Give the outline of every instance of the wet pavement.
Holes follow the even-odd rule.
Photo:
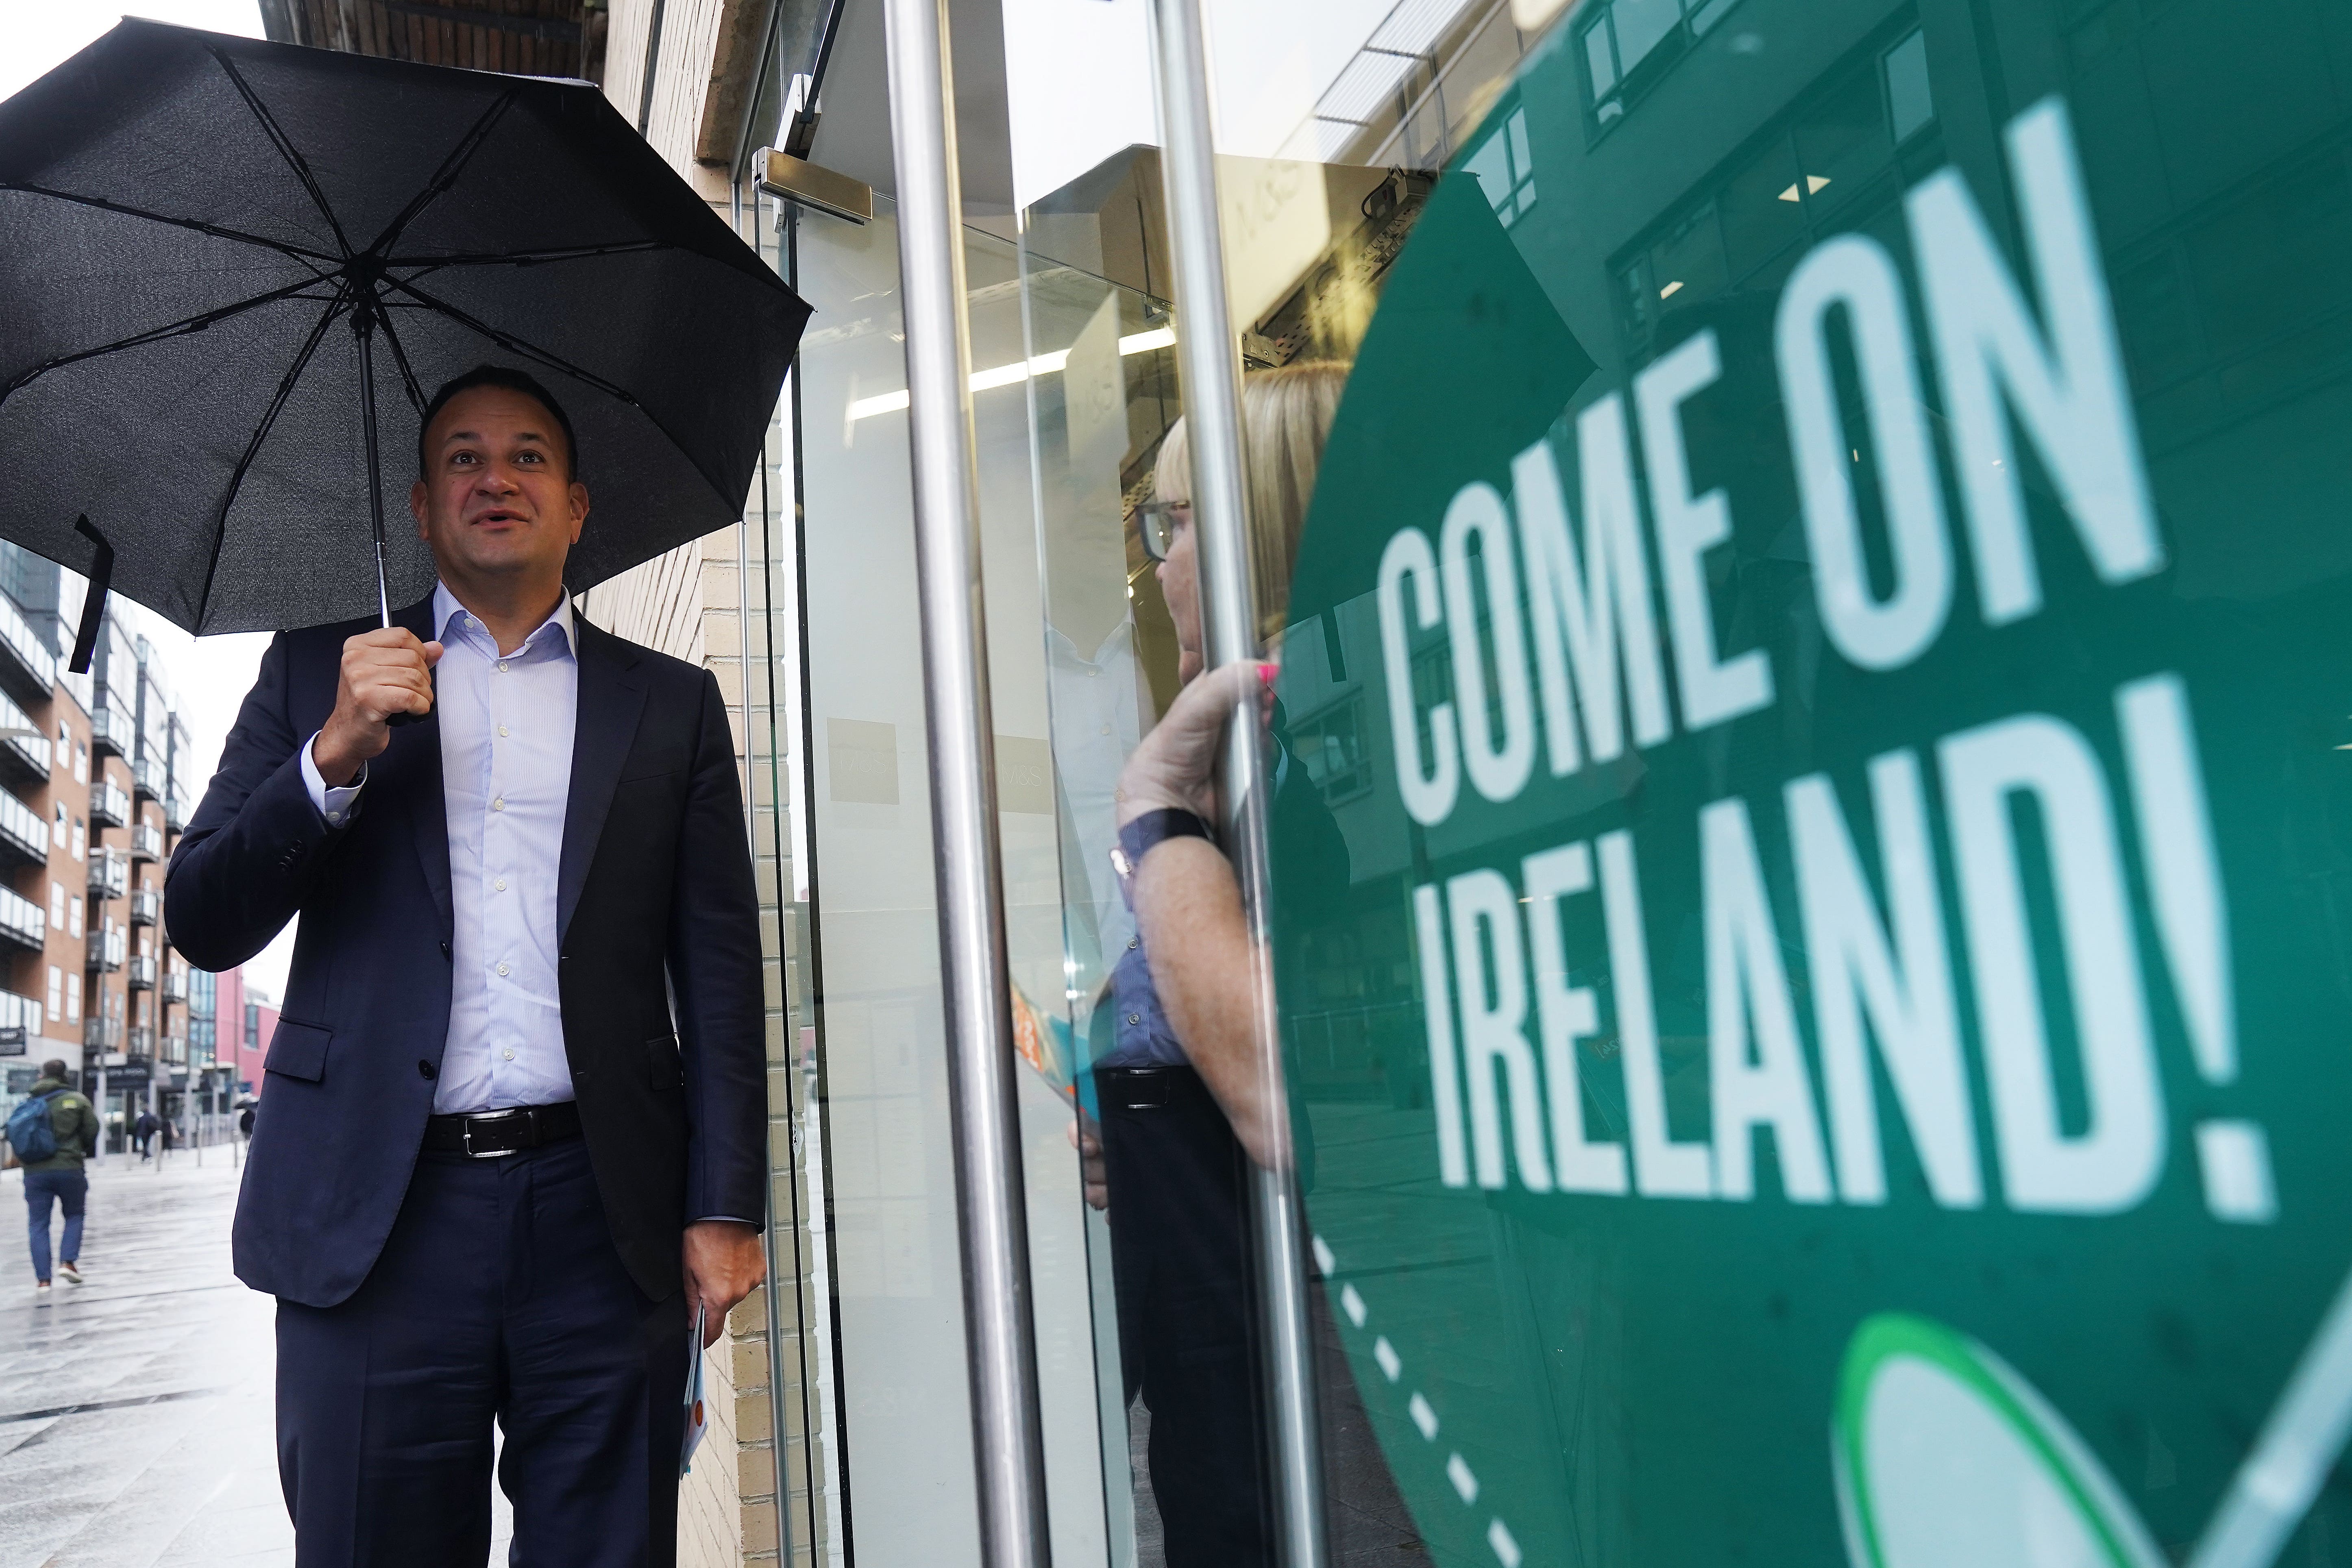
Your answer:
[[[116,1158],[94,1172],[81,1259],[89,1283],[36,1295],[25,1237],[21,1173],[0,1173],[0,1568],[292,1568],[293,1542],[276,1474],[272,1414],[274,1302],[238,1285],[230,1270],[229,1235],[237,1176],[221,1148],[174,1154],[161,1169]],[[494,1560],[502,1560],[511,1524],[503,1497],[496,1497]]]

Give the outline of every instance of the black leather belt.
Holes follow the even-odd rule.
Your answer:
[[[427,1122],[423,1147],[427,1152],[459,1153],[477,1158],[490,1158],[510,1154],[580,1136],[581,1127],[576,1102],[563,1102],[544,1106],[518,1108],[478,1113],[430,1116]]]
[[[1129,1110],[1164,1110],[1189,1090],[1198,1088],[1197,1072],[1189,1067],[1170,1065],[1143,1068],[1112,1068],[1097,1069],[1098,1089],[1107,1108]]]

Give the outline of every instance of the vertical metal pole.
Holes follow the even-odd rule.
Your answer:
[[[898,204],[917,552],[940,942],[982,1560],[991,1568],[1042,1568],[1048,1561],[1045,1473],[1015,1085],[982,599],[959,179],[946,0],[884,0]]]
[[[1179,331],[1177,348],[1189,444],[1206,661],[1210,668],[1261,654],[1247,537],[1238,344],[1227,299],[1204,33],[1199,0],[1148,0],[1164,142],[1163,172]],[[1286,1568],[1323,1568],[1327,1554],[1316,1381],[1304,1265],[1306,1236],[1287,1150],[1273,1169],[1254,1169],[1255,1245],[1282,1554]],[[1284,1106],[1272,973],[1266,968],[1266,776],[1257,725],[1229,723],[1223,765],[1223,845],[1234,866],[1257,965],[1253,976],[1262,1059],[1274,1105]]]
[[[373,385],[372,340],[374,319],[373,300],[363,300],[355,308],[352,321],[357,345],[360,397],[362,412],[364,452],[369,475],[371,518],[379,595],[381,626],[390,627],[386,563],[386,536],[383,517],[377,417]]]

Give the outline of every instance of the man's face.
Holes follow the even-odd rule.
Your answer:
[[[468,389],[451,399],[434,419],[425,437],[425,473],[412,489],[411,509],[445,578],[475,578],[559,573],[569,548],[579,540],[590,507],[587,488],[572,479],[561,426],[537,400],[507,387],[484,386]]]

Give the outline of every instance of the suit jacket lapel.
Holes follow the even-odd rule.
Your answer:
[[[391,745],[378,763],[396,778],[413,773],[400,793],[412,816],[412,833],[422,871],[436,905],[446,942],[455,935],[448,839],[439,728],[440,707],[437,699],[428,717],[417,723],[393,730]],[[393,622],[428,642],[438,630],[432,626],[433,595],[394,616]]]
[[[559,870],[558,942],[560,950],[579,898],[636,731],[645,698],[642,681],[632,673],[638,658],[629,643],[606,635],[575,616],[578,673],[577,709],[572,763]]]

